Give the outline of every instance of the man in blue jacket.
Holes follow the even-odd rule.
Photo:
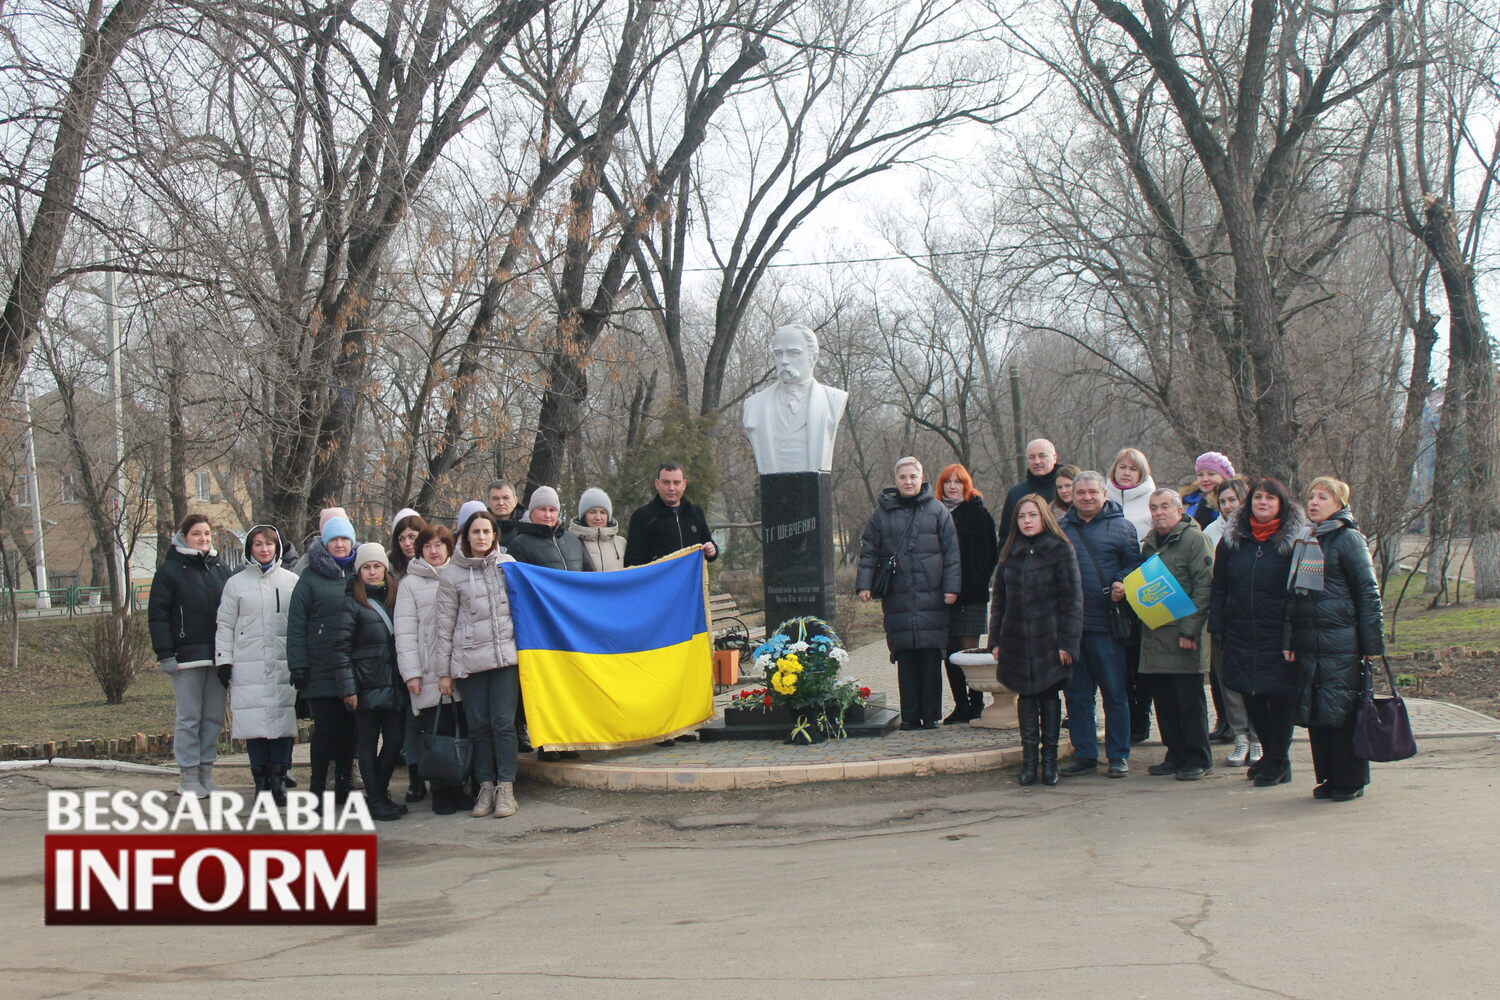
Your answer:
[[[1084,592],[1082,641],[1065,694],[1068,710],[1069,735],[1075,754],[1073,762],[1059,773],[1068,777],[1096,772],[1099,762],[1095,704],[1096,689],[1103,694],[1109,778],[1126,778],[1130,751],[1130,716],[1124,647],[1110,632],[1109,605],[1124,599],[1123,578],[1143,562],[1136,530],[1117,502],[1105,499],[1105,477],[1097,471],[1084,471],[1074,480],[1073,505],[1061,523],[1074,548]]]

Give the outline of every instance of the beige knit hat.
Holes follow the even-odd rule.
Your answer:
[[[319,516],[319,529],[321,530],[332,517],[343,517],[348,519],[347,511],[342,507],[329,507],[321,510]]]
[[[390,564],[386,551],[380,543],[374,542],[367,542],[359,545],[355,553],[354,568],[356,572],[366,564],[372,562],[380,562],[389,572]]]

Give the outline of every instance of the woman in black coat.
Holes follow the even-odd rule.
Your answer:
[[[372,819],[397,820],[408,810],[390,799],[389,784],[401,756],[407,703],[406,691],[397,663],[392,616],[398,583],[390,573],[387,554],[378,542],[361,544],[355,556],[356,573],[350,578],[344,606],[333,622],[333,663],[335,679],[346,709],[354,714],[357,731],[357,757]]]
[[[967,469],[962,464],[952,464],[943,469],[937,481],[937,495],[952,517],[958,540],[961,571],[961,583],[958,600],[950,609],[947,655],[976,647],[988,624],[987,606],[998,554],[996,525]],[[967,688],[963,669],[948,660],[945,665],[954,704],[953,712],[943,720],[945,724],[963,723],[979,716],[984,706],[984,693]]]
[[[1035,784],[1040,761],[1042,783],[1051,786],[1058,782],[1057,758],[1062,706],[1060,695],[1071,674],[1071,665],[1079,653],[1082,629],[1083,599],[1081,578],[1073,546],[1057,523],[1045,498],[1031,493],[1017,502],[994,583],[989,628],[992,655],[997,659],[997,680],[1018,694],[1018,714],[1024,754],[1019,784]]]
[[[314,724],[310,747],[311,779],[308,789],[320,798],[326,787],[328,769],[333,766],[335,801],[341,805],[352,787],[353,765],[358,738],[353,715],[346,709],[333,671],[333,620],[342,612],[355,559],[354,528],[347,518],[341,515],[326,519],[319,537],[307,547],[306,566],[292,592],[287,624],[287,659],[292,681],[311,712]]]
[[[148,605],[148,622],[153,648],[161,670],[171,677],[175,699],[174,757],[181,773],[177,794],[201,798],[218,788],[211,775],[225,716],[226,690],[214,671],[218,605],[230,574],[212,545],[212,526],[206,515],[194,514],[185,517],[152,581]]]
[[[1360,797],[1369,781],[1369,764],[1353,752],[1354,715],[1364,687],[1364,659],[1384,653],[1382,603],[1369,551],[1348,507],[1350,492],[1348,484],[1330,477],[1319,477],[1308,488],[1307,508],[1312,530],[1299,540],[1295,553],[1289,614],[1290,654],[1299,672],[1293,717],[1308,729],[1316,780],[1313,797],[1343,802]]]
[[[1246,770],[1258,788],[1291,781],[1289,755],[1293,721],[1293,699],[1297,684],[1296,667],[1287,658],[1284,632],[1288,595],[1288,579],[1294,544],[1308,522],[1279,480],[1265,478],[1252,484],[1249,504],[1232,514],[1216,551],[1208,629],[1222,643],[1224,685],[1243,694],[1251,725],[1261,739],[1263,758]]]
[[[957,535],[950,515],[925,482],[920,461],[908,456],[895,465],[897,485],[883,490],[877,507],[863,531],[856,591],[861,600],[870,601],[882,568],[895,555],[895,572],[881,598],[888,649],[897,666],[903,730],[938,728],[941,711],[941,660],[947,647],[949,607],[957,601],[961,585]]]

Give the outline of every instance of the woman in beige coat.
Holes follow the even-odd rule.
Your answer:
[[[436,731],[435,727],[442,722],[448,736],[463,730],[463,717],[458,694],[453,695],[439,718],[439,672],[436,651],[438,644],[436,607],[442,569],[450,562],[455,546],[453,534],[444,525],[432,524],[422,529],[414,545],[415,556],[408,563],[396,601],[394,620],[398,667],[408,692],[412,714],[415,718],[415,736],[406,746],[407,765],[420,773],[420,750],[423,737]],[[473,800],[463,795],[462,786],[432,783],[433,812],[444,816],[473,806]]]
[[[612,516],[612,502],[604,490],[594,487],[583,491],[578,504],[579,515],[568,524],[569,531],[581,540],[585,554],[587,568],[597,571],[610,571],[624,568],[625,543],[619,536],[619,526]]]
[[[461,519],[460,546],[440,575],[435,605],[435,640],[433,652],[440,694],[451,695],[455,685],[462,692],[479,792],[470,815],[506,817],[517,810],[513,789],[518,757],[515,719],[520,691],[516,649],[506,586],[499,564],[515,561],[500,549],[500,521],[481,505]]]

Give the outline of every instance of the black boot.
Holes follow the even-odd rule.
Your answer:
[[[417,765],[407,764],[408,788],[404,796],[404,802],[409,803],[420,802],[426,798],[428,789],[426,784],[420,776]]]
[[[256,796],[268,789],[268,774],[271,767],[267,765],[256,765],[251,768]]]
[[[279,807],[284,807],[287,803],[287,796],[285,790],[285,783],[288,765],[268,765],[267,770],[265,790],[270,794],[275,804]]]
[[[1023,696],[1018,699],[1019,725],[1023,748],[1023,760],[1018,782],[1021,786],[1029,786],[1035,784],[1038,776],[1040,731],[1039,706],[1037,698]]]
[[[448,786],[434,783],[431,785],[432,803],[432,808],[435,815],[450,815],[457,811],[453,803],[452,789]]]
[[[341,762],[335,765],[334,786],[335,802],[337,806],[342,807],[353,789],[353,767],[352,762]]]
[[[970,709],[969,691],[963,669],[945,660],[946,673],[955,708],[943,721],[946,726],[966,722],[971,718]],[[956,650],[948,650],[949,656]]]
[[[969,697],[969,717],[971,721],[980,718],[985,706],[985,696],[983,692],[971,689],[968,691]]]
[[[1055,694],[1040,700],[1041,770],[1041,782],[1047,786],[1055,786],[1058,782],[1058,750],[1061,727],[1061,701]]]

